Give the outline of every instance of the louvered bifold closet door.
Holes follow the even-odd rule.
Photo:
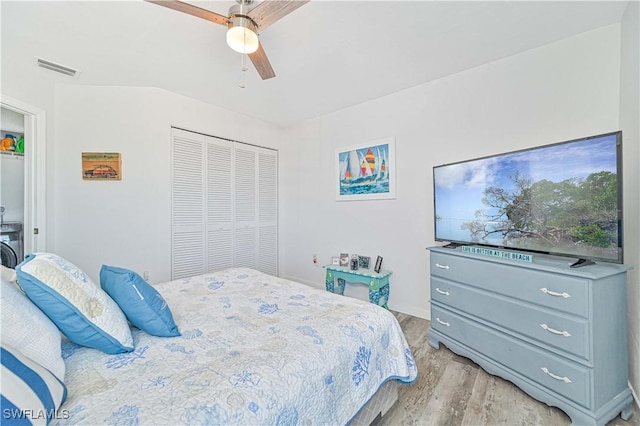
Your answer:
[[[277,180],[277,151],[177,129],[172,129],[172,280],[233,267],[249,267],[273,275],[278,275]]]
[[[256,170],[257,154],[255,148],[248,145],[236,144],[234,151],[234,244],[233,252],[234,258],[234,266],[241,267],[257,268],[257,202],[256,198],[257,192],[257,174]]]
[[[187,277],[204,273],[206,268],[205,247],[205,158],[204,154],[205,146],[204,136],[172,128],[172,269],[172,279]]]
[[[207,136],[207,175],[206,179],[207,195],[207,271],[211,272],[228,268],[233,266],[233,179],[232,166],[233,142]]]
[[[272,150],[264,149],[258,149],[258,156],[258,262],[257,269],[263,272],[273,275],[278,275],[278,234],[277,230],[278,210],[278,202],[277,182],[278,173],[277,152]]]

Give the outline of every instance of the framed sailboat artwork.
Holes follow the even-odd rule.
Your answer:
[[[368,142],[360,145],[348,147],[336,150],[336,170],[335,174],[336,200],[341,201],[387,199],[395,199],[396,195],[395,172],[395,139],[390,137]]]

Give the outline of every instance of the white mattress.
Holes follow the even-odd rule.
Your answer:
[[[299,424],[346,424],[386,381],[396,379],[409,384],[417,378],[417,371],[411,352],[399,325],[391,313],[370,303],[330,293],[248,269],[231,269],[224,271],[160,284],[155,286],[169,304],[182,336],[170,338],[153,337],[133,327],[135,351],[114,356],[67,342],[62,346],[67,370],[65,380],[68,389],[68,398],[61,408],[67,414],[53,424]]]

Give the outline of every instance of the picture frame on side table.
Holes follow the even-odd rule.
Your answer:
[[[374,271],[377,273],[379,273],[381,269],[382,265],[383,257],[379,256],[377,256],[377,259],[374,267]]]
[[[349,254],[347,253],[341,253],[340,255],[339,262],[339,266],[349,266]]]
[[[358,254],[353,254],[351,257],[349,267],[350,265],[350,270],[354,271],[358,270],[359,266]]]
[[[338,266],[340,265],[340,258],[336,256],[332,256],[334,257],[331,257],[331,265]]]
[[[366,269],[370,269],[371,258],[366,256],[358,256],[358,260],[359,268]]]

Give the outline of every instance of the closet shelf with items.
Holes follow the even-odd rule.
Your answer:
[[[0,153],[7,155],[13,155],[24,156],[24,135],[23,130],[9,129],[0,129]]]

